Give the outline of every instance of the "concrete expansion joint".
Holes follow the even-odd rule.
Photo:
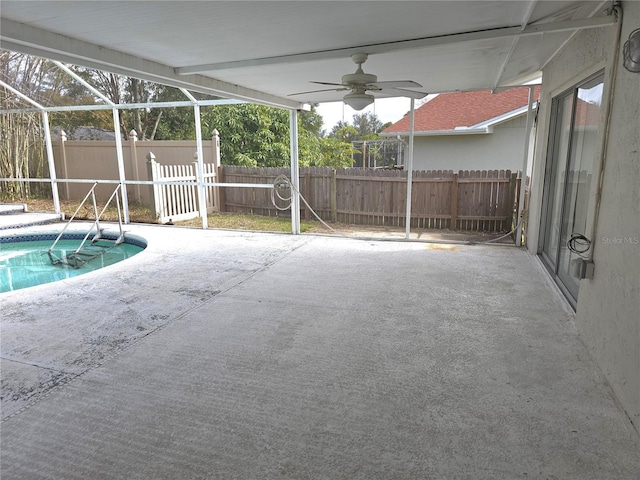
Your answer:
[[[44,392],[37,394],[22,407],[6,417],[0,419],[0,425],[19,415],[26,410],[42,401],[56,391],[60,389],[68,383],[84,374],[86,371],[79,374],[60,372],[70,376],[68,377],[63,377],[57,380],[53,386]],[[50,369],[43,367],[38,367],[49,370],[58,372],[58,370]],[[33,364],[22,362],[17,362],[29,365]],[[37,367],[39,365],[33,365]]]
[[[54,372],[60,373],[66,375],[70,375],[77,376],[78,374],[73,373],[58,369],[41,365],[37,363],[23,361],[13,358],[9,358],[4,356],[0,356],[0,359],[9,362],[32,366],[38,368],[48,370]]]
[[[315,240],[310,237],[294,245],[280,256],[270,261],[259,268],[220,289],[215,295],[201,302],[200,302],[159,326],[134,339],[129,344],[118,350],[107,353],[103,358],[80,373],[73,373],[32,363],[9,358],[1,357],[4,360],[36,367],[44,369],[64,375],[64,377],[57,379],[55,384],[45,391],[35,395],[29,400],[27,404],[4,418],[0,419],[0,424],[4,423],[45,399],[58,390],[89,372],[101,367],[110,361],[125,353],[148,337],[157,333],[206,304],[214,300],[223,294],[242,284],[259,273],[264,271],[288,256],[299,248]]]

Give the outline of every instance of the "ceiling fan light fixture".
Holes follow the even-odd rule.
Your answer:
[[[374,96],[370,94],[362,93],[351,93],[344,96],[343,99],[344,103],[352,108],[357,111],[359,111],[363,109],[369,105],[374,102]]]

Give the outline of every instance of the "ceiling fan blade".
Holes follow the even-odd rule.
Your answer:
[[[381,90],[373,90],[373,92],[376,96],[389,97],[406,97],[415,99],[419,99],[423,98],[429,94],[422,92],[416,91],[397,88],[385,88]]]
[[[339,83],[323,82],[317,81],[310,81],[310,83],[318,84],[323,85],[324,85],[343,86],[343,84]]]
[[[347,88],[342,87],[344,88],[338,88],[324,89],[309,91],[295,93],[287,95],[288,96],[292,96],[308,94],[333,91],[339,92],[340,91],[350,90]]]
[[[376,82],[369,84],[377,87],[386,89],[387,88],[422,88],[422,85],[416,82],[409,80],[400,80],[398,81],[386,81]]]

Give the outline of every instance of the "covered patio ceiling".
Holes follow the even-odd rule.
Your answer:
[[[422,85],[425,93],[495,88],[519,84],[536,76],[544,65],[577,30],[613,23],[615,18],[606,14],[608,1],[375,1],[328,2],[324,1],[25,1],[3,0],[1,9],[0,48],[90,67],[209,94],[289,108],[300,108],[306,103],[340,101],[346,91],[329,91],[296,95],[292,94],[330,87],[309,83],[315,81],[340,83],[342,75],[355,72],[356,67],[350,58],[353,53],[366,53],[370,56],[363,66],[365,72],[377,75],[379,81],[412,80]]]

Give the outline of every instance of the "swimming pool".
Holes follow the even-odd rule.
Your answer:
[[[102,248],[104,252],[76,268],[70,265],[60,264],[53,264],[52,258],[57,259],[64,258],[78,248],[87,232],[71,232],[63,234],[53,250],[51,257],[47,252],[59,234],[58,232],[47,233],[14,235],[0,238],[0,293],[21,289],[33,286],[57,281],[77,276],[120,262],[137,254],[146,248],[146,241],[141,237],[125,233],[124,242],[116,246],[111,242],[99,240],[95,243],[96,248]],[[115,240],[119,234],[115,233],[103,232],[102,237],[108,240]]]

